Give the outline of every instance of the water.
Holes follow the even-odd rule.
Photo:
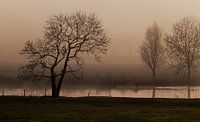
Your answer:
[[[98,89],[62,89],[60,95],[62,96],[71,97],[75,97],[92,96],[101,96],[118,97],[122,97],[141,98],[152,98],[153,90],[154,89],[150,87],[142,88],[136,88],[132,87],[134,88],[130,88],[124,89],[126,88],[107,89],[102,90]],[[180,86],[178,87],[156,87],[155,97],[158,98],[188,98],[188,87],[186,86]],[[45,94],[45,89],[25,89],[25,95],[28,96],[46,96],[51,96],[51,89],[46,89],[46,93]],[[24,89],[0,89],[0,95],[23,96],[24,96]],[[196,86],[198,87],[190,87],[190,98],[200,98],[200,87]]]

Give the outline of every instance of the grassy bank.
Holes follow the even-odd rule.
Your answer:
[[[68,98],[61,98],[39,97],[0,97],[0,121],[62,121],[60,122],[67,121],[78,121],[76,122],[82,121],[89,122],[87,121],[103,122],[120,121],[124,122],[131,121],[129,122],[136,121],[185,121],[200,120],[200,100],[166,99],[141,99],[119,98],[97,97]]]

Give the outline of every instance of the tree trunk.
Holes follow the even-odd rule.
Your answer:
[[[52,97],[58,97],[59,95],[57,92],[56,84],[55,79],[54,77],[51,78],[52,88]]]
[[[154,68],[152,71],[153,75],[153,79],[155,83],[156,77],[156,70]]]
[[[188,88],[187,89],[188,95],[188,99],[190,99],[190,95],[191,97],[190,92],[190,87],[191,73],[191,69],[189,65],[188,67],[188,71],[187,74],[188,72],[187,76]]]
[[[62,83],[62,81],[59,81],[58,85],[57,86],[54,78],[51,79],[52,87],[52,97],[59,97],[60,92]]]
[[[187,79],[188,81],[191,80],[191,70],[190,66],[188,66]]]
[[[52,88],[52,97],[59,97],[59,92],[57,88]]]
[[[62,73],[58,82],[57,86],[55,87],[56,89],[55,88],[56,93],[55,91],[55,97],[59,97],[60,92],[62,83],[64,79],[67,68],[67,65],[69,58],[68,58],[70,53],[69,52],[65,60],[64,67],[62,71]],[[70,52],[70,47],[68,51]],[[52,93],[52,95],[53,95],[53,94]]]
[[[63,78],[59,80],[57,87],[57,92],[58,96],[59,96],[62,84]],[[64,77],[64,76],[63,75],[63,77]]]
[[[153,87],[153,91],[152,98],[155,98],[156,89],[154,85]]]
[[[61,88],[62,82],[63,81],[59,81],[57,88],[57,92],[58,96],[59,96]]]
[[[56,86],[55,83],[52,82],[52,97],[58,97],[57,92]]]
[[[154,69],[152,70],[153,78],[153,89],[152,98],[155,98],[156,88],[155,83],[156,85],[156,70]]]
[[[188,85],[187,90],[188,94],[188,98],[189,100],[191,96],[190,95],[190,86]]]

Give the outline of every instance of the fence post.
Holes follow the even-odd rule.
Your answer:
[[[26,96],[26,92],[24,88],[24,98]]]
[[[47,89],[45,87],[45,98],[46,96]]]
[[[88,97],[90,96],[90,92],[89,90]]]
[[[2,90],[2,96],[4,96],[4,90]]]

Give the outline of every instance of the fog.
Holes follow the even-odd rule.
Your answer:
[[[180,18],[185,16],[190,15],[200,16],[200,7],[200,1],[196,0],[191,1],[187,0],[153,0],[149,1],[145,0],[100,0],[58,0],[60,1],[50,0],[37,1],[31,0],[14,0],[10,1],[6,0],[1,0],[0,9],[0,57],[0,63],[24,63],[24,58],[19,55],[19,52],[22,48],[25,41],[38,39],[42,34],[43,28],[47,19],[51,15],[59,13],[64,13],[69,14],[73,12],[81,10],[90,13],[96,13],[102,21],[108,36],[112,38],[112,43],[109,50],[108,54],[104,58],[103,62],[106,64],[140,64],[140,59],[138,53],[138,48],[143,40],[145,29],[149,26],[155,21],[159,24],[164,32],[168,32],[170,28],[171,24]],[[94,63],[93,61],[88,63]]]
[[[85,67],[85,77],[102,77],[100,79],[110,75],[119,80],[120,77],[127,77],[127,80],[119,81],[119,83],[126,81],[131,83],[136,80],[141,81],[145,79],[150,79],[151,75],[149,69],[145,67],[141,61],[138,53],[138,49],[141,43],[144,39],[144,35],[146,28],[150,26],[155,21],[159,24],[162,29],[163,33],[169,33],[172,23],[185,16],[200,16],[200,0],[194,0],[191,1],[187,0],[121,0],[61,0],[57,1],[53,0],[44,0],[40,1],[30,0],[0,0],[0,66],[1,78],[2,76],[1,82],[17,81],[15,78],[19,66],[26,62],[25,58],[19,55],[19,53],[22,48],[25,41],[30,40],[35,40],[41,37],[45,21],[48,20],[49,16],[59,13],[69,14],[80,10],[89,13],[96,13],[101,20],[108,35],[111,39],[111,45],[107,54],[103,59],[103,63],[96,63],[91,57],[87,57],[86,61],[87,65]],[[166,64],[166,66],[162,67],[160,74],[161,79],[165,79],[169,77],[173,80],[173,78]],[[194,79],[198,79],[198,76],[196,72]],[[27,85],[27,83],[21,83],[20,86]],[[36,85],[40,83],[32,83]],[[165,76],[167,72],[168,76]],[[105,81],[104,79],[99,81]]]

